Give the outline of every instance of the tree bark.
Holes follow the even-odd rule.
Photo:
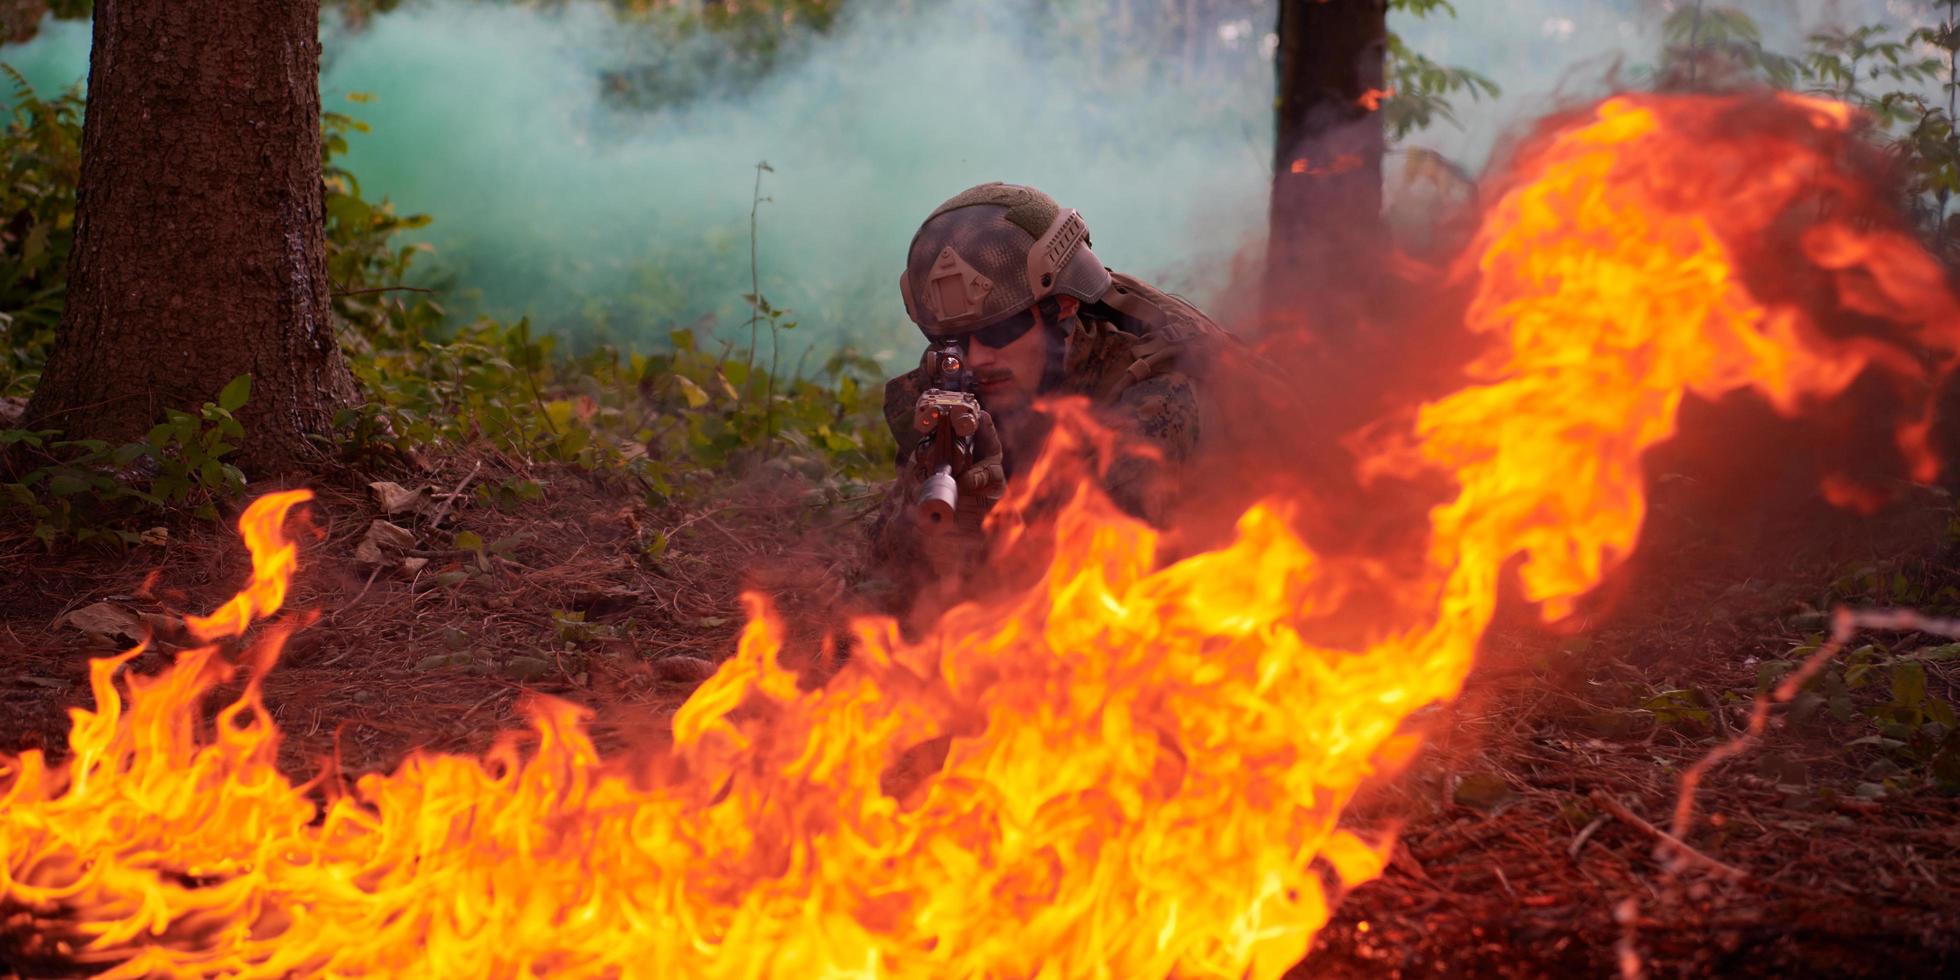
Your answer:
[[[1269,242],[1265,292],[1269,315],[1281,315],[1354,299],[1374,277],[1386,238],[1382,217],[1382,161],[1386,142],[1378,96],[1385,88],[1386,0],[1280,0],[1277,26],[1274,177],[1269,215]]]
[[[322,197],[317,0],[98,0],[95,11],[75,237],[64,312],[47,366],[25,414],[30,424],[114,441],[139,436],[169,408],[196,408],[240,373],[253,375],[251,398],[239,415],[247,434],[238,460],[249,469],[266,472],[306,461],[319,453],[306,436],[329,431],[334,410],[355,400],[354,384],[338,349],[329,314]]]

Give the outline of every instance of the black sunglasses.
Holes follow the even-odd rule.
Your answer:
[[[975,340],[992,349],[1001,349],[1018,340],[1043,319],[1051,323],[1057,322],[1059,314],[1059,304],[1050,297],[1001,321],[964,335],[958,339],[964,347]]]

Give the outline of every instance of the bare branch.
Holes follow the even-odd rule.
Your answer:
[[[1623,822],[1647,835],[1661,845],[1659,849],[1671,851],[1674,858],[1687,858],[1735,880],[1747,879],[1748,873],[1710,856],[1635,814],[1615,797],[1596,788],[1589,794],[1592,801]]]
[[[1756,697],[1745,732],[1719,745],[1683,772],[1671,827],[1672,838],[1684,840],[1692,826],[1699,783],[1713,767],[1750,749],[1757,743],[1766,727],[1771,706],[1792,701],[1804,685],[1843,650],[1860,629],[1920,632],[1960,640],[1960,619],[1928,617],[1911,610],[1855,610],[1839,606],[1833,613],[1830,639],[1773,689]]]

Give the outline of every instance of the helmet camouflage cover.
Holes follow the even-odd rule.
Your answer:
[[[900,285],[908,314],[930,339],[954,338],[997,323],[1051,296],[1068,295],[1086,303],[1098,301],[1109,288],[1112,276],[1091,250],[1088,229],[1077,211],[1063,209],[1043,192],[1020,185],[989,183],[972,188],[939,205],[912,239]]]

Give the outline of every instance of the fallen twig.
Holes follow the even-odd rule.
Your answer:
[[[1606,815],[1600,815],[1590,822],[1576,834],[1568,848],[1568,856],[1575,861],[1586,843],[1608,819]],[[1595,789],[1594,793],[1601,792]]]
[[[470,471],[442,501],[429,523],[429,527],[436,529],[447,514],[454,502],[482,468],[482,461],[478,460]]]
[[[329,624],[338,622],[340,615],[351,609],[363,599],[382,570],[382,566],[376,566],[371,572],[361,590],[356,594],[354,598],[338,609],[327,616]]]
[[[1832,613],[1832,633],[1825,643],[1773,689],[1756,696],[1745,732],[1714,748],[1683,772],[1671,825],[1672,835],[1677,840],[1685,837],[1692,826],[1698,789],[1707,772],[1719,763],[1748,750],[1758,741],[1765,729],[1772,704],[1792,701],[1804,685],[1844,648],[1860,629],[1872,629],[1919,632],[1960,640],[1960,619],[1928,617],[1910,610],[1854,610],[1840,606]]]
[[[1672,849],[1677,856],[1691,859],[1734,880],[1741,880],[1749,877],[1746,872],[1706,854],[1635,814],[1614,796],[1596,788],[1590,794],[1590,799],[1613,816],[1650,837],[1665,847]]]
[[[1670,883],[1685,864],[1692,862],[1719,869],[1737,880],[1747,875],[1685,844],[1684,839],[1692,828],[1697,794],[1701,781],[1714,766],[1755,746],[1766,729],[1771,705],[1791,702],[1807,683],[1846,647],[1860,629],[1920,632],[1960,640],[1960,619],[1928,617],[1910,610],[1854,610],[1840,606],[1833,611],[1831,637],[1771,690],[1757,694],[1744,732],[1716,746],[1682,773],[1669,834],[1633,814],[1608,793],[1594,789],[1591,799],[1616,817],[1669,846],[1672,852],[1663,864],[1663,883]],[[1622,980],[1639,980],[1646,975],[1637,945],[1638,901],[1629,895],[1616,905],[1613,915],[1623,928],[1615,949]]]

